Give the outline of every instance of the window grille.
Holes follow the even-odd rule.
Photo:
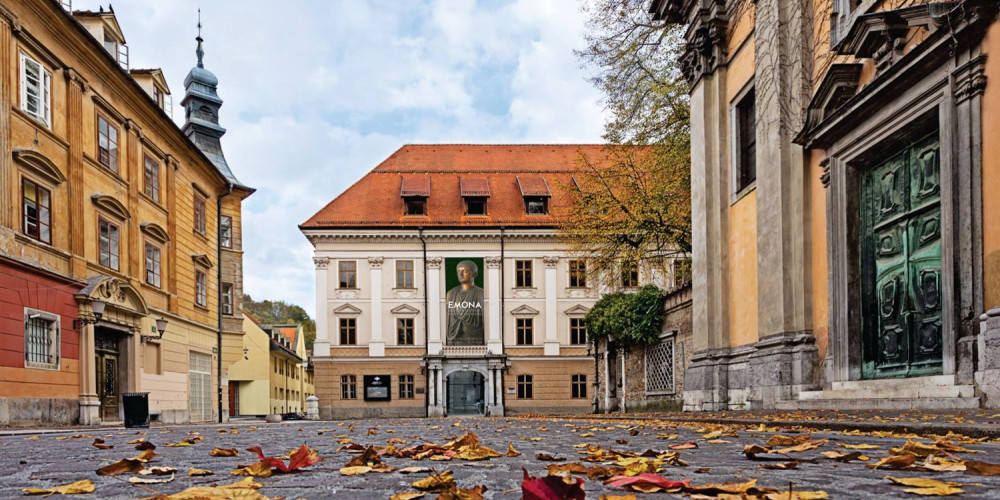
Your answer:
[[[58,366],[58,334],[57,321],[49,315],[44,316],[40,313],[30,311],[26,313],[28,317],[25,322],[25,359],[28,366]]]
[[[664,339],[660,344],[646,348],[645,364],[646,388],[646,393],[674,393],[674,362],[675,338]]]

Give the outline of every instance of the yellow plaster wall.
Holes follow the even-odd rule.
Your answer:
[[[757,214],[757,193],[755,189],[729,208],[729,218],[730,235],[729,244],[730,286],[730,342],[732,346],[739,346],[753,343],[759,340],[758,329],[757,260],[756,228]]]
[[[982,188],[983,208],[984,307],[988,309],[1000,306],[1000,117],[995,111],[1000,109],[1000,23],[994,23],[983,42],[983,52],[987,54],[986,68],[987,84],[983,100],[982,126],[983,148]]]
[[[807,218],[809,226],[807,228],[811,275],[813,284],[811,294],[813,329],[819,351],[819,357],[823,360],[829,340],[829,303],[826,212],[826,191],[820,178],[822,170],[818,163],[826,156],[822,151],[816,150],[811,153],[807,164],[806,176],[809,213]]]

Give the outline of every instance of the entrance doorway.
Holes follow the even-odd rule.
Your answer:
[[[234,417],[238,415],[239,403],[239,382],[229,382],[229,416]]]
[[[189,372],[188,376],[189,386],[189,401],[190,421],[195,422],[211,421],[213,416],[212,399],[212,369],[211,365],[212,356],[208,354],[197,353],[192,351],[189,355]]]
[[[119,371],[120,341],[121,337],[112,330],[97,328],[95,332],[95,355],[96,385],[100,406],[100,418],[104,421],[114,421],[119,419],[120,375]]]
[[[861,190],[861,257],[863,340],[863,378],[895,378],[942,374],[942,367],[941,208],[939,141],[936,133],[910,144],[863,175]]]
[[[485,386],[485,379],[481,373],[470,371],[462,371],[453,373],[447,377],[447,409],[449,415],[483,415],[485,411],[485,402],[484,398]]]

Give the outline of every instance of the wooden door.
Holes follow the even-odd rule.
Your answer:
[[[119,418],[120,385],[119,374],[119,336],[99,330],[95,335],[95,353],[96,387],[101,406],[100,413],[102,421],[113,421]]]

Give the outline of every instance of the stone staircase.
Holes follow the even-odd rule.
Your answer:
[[[810,391],[800,391],[798,400],[779,401],[776,408],[785,410],[806,409],[876,409],[893,410],[916,409],[961,409],[978,408],[980,403],[973,385],[957,385],[954,374],[900,379],[864,380],[859,381],[833,382],[830,390]]]

